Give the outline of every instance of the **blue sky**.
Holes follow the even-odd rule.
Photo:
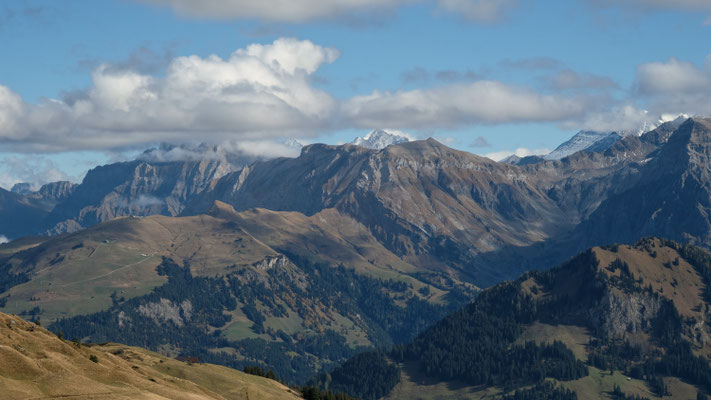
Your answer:
[[[711,110],[711,48],[711,2],[704,0],[620,0],[613,6],[605,0],[536,1],[528,0],[343,0],[319,1],[193,0],[50,0],[4,2],[0,7],[0,187],[23,181],[42,183],[58,179],[78,180],[93,165],[129,158],[157,142],[239,142],[252,152],[271,147],[263,144],[291,137],[309,142],[343,143],[376,128],[398,129],[420,138],[433,136],[455,148],[496,157],[519,150],[520,154],[552,149],[581,129],[628,130],[668,113],[709,114]]]

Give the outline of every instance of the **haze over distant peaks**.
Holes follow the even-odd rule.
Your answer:
[[[355,139],[352,144],[376,150],[381,150],[391,145],[392,145],[411,141],[408,137],[398,133],[394,133],[379,129],[375,129],[366,135]]]

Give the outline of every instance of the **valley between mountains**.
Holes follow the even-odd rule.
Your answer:
[[[711,391],[707,287],[711,274],[711,119],[691,118],[662,125],[641,135],[624,135],[557,159],[495,161],[447,147],[433,139],[398,143],[377,150],[351,144],[336,146],[317,144],[304,147],[299,157],[256,161],[226,156],[208,160],[166,161],[148,157],[94,168],[79,185],[60,181],[28,194],[0,190],[0,233],[16,239],[0,246],[0,311],[24,317],[79,343],[113,342],[146,348],[168,357],[196,357],[202,362],[242,369],[253,365],[272,370],[287,383],[314,386],[360,398],[626,398],[621,396],[692,398]],[[15,376],[3,385],[19,385]]]

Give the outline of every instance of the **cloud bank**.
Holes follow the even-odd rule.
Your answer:
[[[274,137],[311,135],[329,126],[336,104],[330,95],[311,86],[309,78],[321,65],[335,61],[339,55],[337,50],[318,46],[309,41],[283,38],[266,45],[256,44],[237,50],[226,61],[214,55],[203,58],[197,56],[177,57],[170,63],[164,77],[151,76],[130,70],[112,68],[108,65],[100,65],[92,74],[93,86],[87,91],[62,100],[52,99],[33,105],[27,104],[6,86],[0,86],[0,141],[24,151],[60,151],[68,149],[106,149],[152,142],[198,140],[203,136],[215,142],[232,139],[262,140]]]
[[[380,91],[339,99],[312,84],[319,68],[338,59],[340,51],[303,40],[280,38],[269,44],[254,44],[235,51],[226,60],[214,55],[205,57],[187,56],[172,59],[163,73],[150,74],[126,66],[100,65],[92,73],[92,87],[61,99],[48,99],[30,105],[8,87],[0,85],[0,142],[4,150],[31,153],[77,150],[106,150],[143,147],[159,142],[182,143],[230,143],[239,154],[270,157],[292,154],[299,151],[277,141],[286,138],[307,138],[347,129],[371,129],[382,125],[401,130],[430,132],[479,125],[543,122],[557,124],[568,129],[633,130],[647,122],[654,122],[663,114],[708,115],[711,111],[711,57],[701,66],[675,58],[642,64],[637,67],[634,88],[624,89],[607,77],[561,68],[554,60],[542,59],[507,61],[514,68],[552,69],[550,76],[542,79],[539,89],[459,73],[456,80],[443,79],[425,89]]]

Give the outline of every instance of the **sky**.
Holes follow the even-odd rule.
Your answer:
[[[580,130],[624,131],[681,114],[711,115],[711,0],[116,0],[13,0],[0,3],[0,188],[27,181],[35,186],[57,180],[80,181],[87,170],[97,165],[130,159],[159,143],[229,143],[250,154],[268,157],[292,154],[284,140],[296,139],[304,143],[344,144],[377,128],[399,130],[415,138],[433,137],[452,147],[497,159],[512,154],[545,154]]]

